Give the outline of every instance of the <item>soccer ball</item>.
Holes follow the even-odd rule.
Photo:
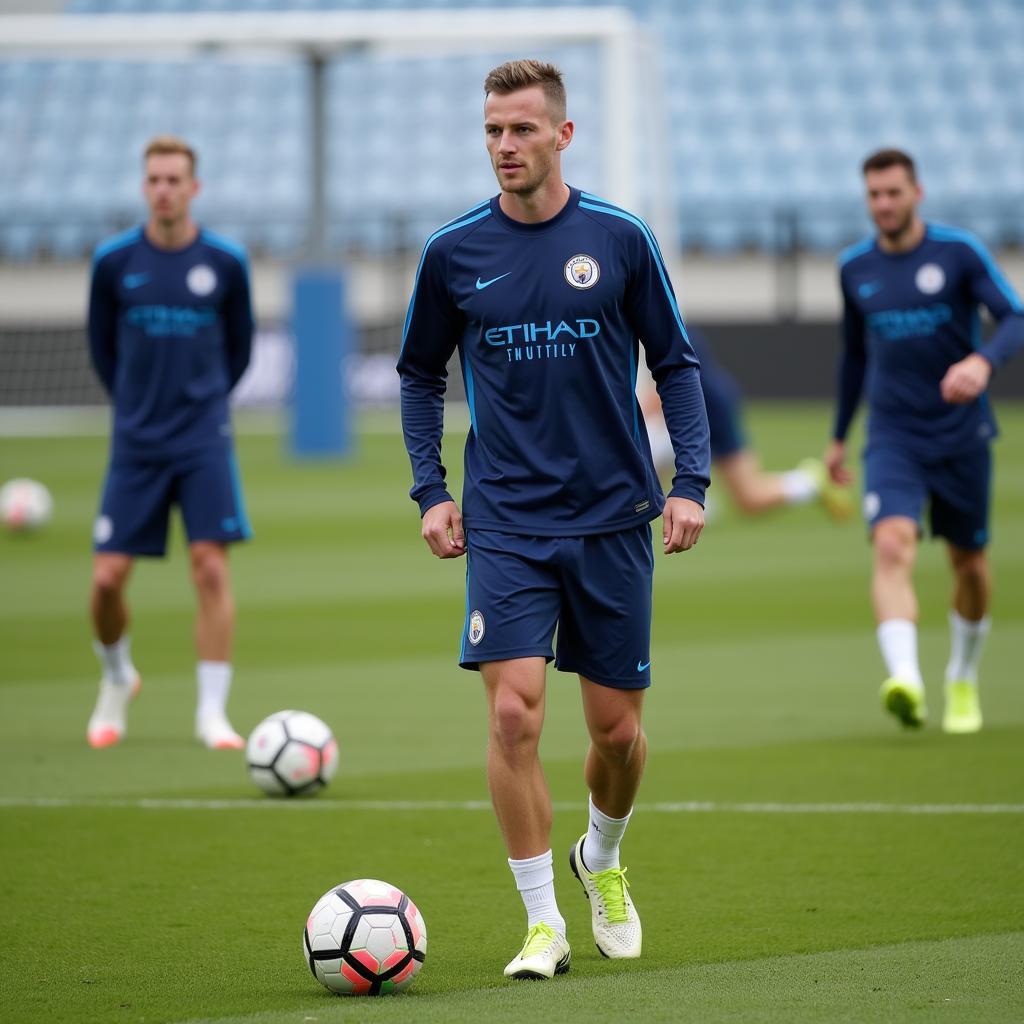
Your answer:
[[[48,522],[52,514],[53,502],[49,490],[42,484],[29,478],[17,478],[9,481],[0,488],[0,519],[6,528],[13,532],[30,531],[41,527]]]
[[[250,776],[260,789],[269,794],[290,796],[312,793],[326,785],[336,772],[338,761],[337,744],[330,728],[321,720],[310,713],[293,710],[284,710],[269,716],[256,726],[247,740],[246,757]]]
[[[345,883],[330,890],[317,901],[308,917],[303,935],[303,952],[312,975],[333,993],[348,995],[377,995],[400,991],[408,987],[425,960],[427,941],[425,921],[418,909],[401,890],[385,882],[373,879],[360,879]]]

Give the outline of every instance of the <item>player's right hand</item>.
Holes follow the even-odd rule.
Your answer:
[[[462,516],[455,501],[446,501],[430,507],[423,516],[421,534],[433,553],[439,558],[458,558],[466,553]]]
[[[846,486],[852,483],[854,479],[854,474],[845,464],[845,442],[833,439],[826,448],[823,458],[823,462],[830,477],[833,482],[842,486]]]

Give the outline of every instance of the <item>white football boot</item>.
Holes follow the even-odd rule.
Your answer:
[[[128,685],[115,684],[106,674],[100,680],[98,698],[87,727],[87,738],[90,745],[98,749],[115,745],[122,739],[126,731],[126,712],[128,703],[137,695],[141,688],[141,680],[137,673],[132,683]]]
[[[236,750],[243,749],[246,741],[233,728],[223,712],[209,712],[196,718],[196,738],[209,749],[228,750]]]
[[[511,978],[540,980],[552,978],[555,974],[564,974],[570,969],[571,953],[567,940],[548,925],[541,921],[529,928],[523,948],[504,969],[504,975]]]
[[[582,885],[591,907],[593,936],[599,952],[607,958],[637,958],[641,955],[642,937],[641,923],[628,892],[629,883],[625,879],[626,868],[613,868],[594,873],[587,871],[582,858],[583,835],[569,852],[570,867]]]

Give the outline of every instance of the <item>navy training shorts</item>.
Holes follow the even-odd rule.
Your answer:
[[[925,506],[928,505],[930,531],[933,536],[942,536],[955,546],[967,550],[979,550],[989,542],[989,517],[992,459],[988,444],[941,459],[927,460],[901,449],[881,444],[871,444],[864,452],[865,488],[863,507],[864,517],[870,528],[886,517],[903,516],[914,520],[921,529]]]
[[[180,507],[189,542],[206,541],[230,543],[248,539],[252,534],[245,509],[235,455],[231,448],[217,447],[169,457],[145,457],[118,455],[111,459],[94,528],[94,550],[141,556],[163,557],[166,550],[170,512],[173,504]]]
[[[557,669],[578,674],[597,683],[614,688],[639,689],[650,686],[650,642],[654,557],[650,524],[619,532],[573,537],[537,537],[474,529],[467,530],[467,604],[459,657],[460,667],[476,670],[483,662],[537,656],[554,661]],[[557,628],[557,653],[551,646]]]

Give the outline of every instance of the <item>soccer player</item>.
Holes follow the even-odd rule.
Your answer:
[[[951,652],[945,672],[943,730],[953,733],[973,733],[983,726],[977,686],[978,664],[989,625],[991,574],[985,552],[989,539],[990,443],[998,430],[985,392],[991,376],[1024,342],[1024,305],[982,244],[966,231],[924,222],[917,211],[924,194],[910,155],[888,148],[870,155],[863,164],[867,206],[879,234],[846,250],[840,257],[840,281],[844,304],[843,343],[834,431],[824,459],[834,481],[844,483],[853,478],[845,463],[845,439],[866,381],[869,415],[865,454],[864,514],[870,528],[874,552],[872,591],[878,640],[889,675],[881,690],[882,705],[906,727],[921,727],[926,721],[925,693],[918,660],[916,624],[919,610],[911,578],[924,510],[928,505],[931,533],[946,539],[954,580],[950,614]],[[979,305],[984,305],[999,324],[989,342],[981,344]]]
[[[414,471],[411,494],[422,514],[422,535],[436,557],[467,557],[467,600],[458,662],[481,673],[489,706],[488,779],[493,803],[528,919],[526,940],[504,973],[515,978],[549,978],[570,968],[570,949],[555,896],[550,839],[553,810],[537,751],[544,713],[546,661],[579,676],[590,743],[583,772],[590,792],[588,829],[570,851],[570,865],[590,901],[594,941],[608,958],[635,958],[641,953],[641,926],[618,855],[643,771],[647,745],[641,722],[644,693],[651,680],[650,626],[653,555],[650,521],[663,514],[662,545],[666,554],[690,549],[700,536],[709,467],[708,429],[698,370],[657,243],[644,222],[617,206],[565,184],[560,157],[573,138],[561,73],[552,65],[521,59],[496,67],[485,79],[484,134],[501,193],[436,231],[426,242],[411,298],[399,361],[404,435]],[[458,349],[470,411],[462,513],[446,488],[441,446],[446,363]],[[662,496],[635,395],[639,338],[659,389],[676,452],[676,472],[669,498]]]
[[[733,377],[712,358],[707,340],[693,326],[688,326],[688,335],[700,362],[700,379],[709,421],[713,480],[721,479],[738,509],[747,516],[759,516],[781,506],[804,504],[817,500],[834,519],[841,520],[851,516],[853,506],[848,488],[833,483],[820,459],[806,458],[791,470],[780,472],[765,471],[749,442],[742,421],[742,400],[739,386]],[[656,390],[643,386],[640,400],[656,466],[660,469],[672,465],[674,454]]]
[[[193,149],[177,138],[161,135],[145,147],[143,192],[150,212],[146,223],[99,245],[94,258],[88,316],[89,345],[95,370],[112,399],[113,421],[109,466],[94,530],[94,554],[90,610],[102,672],[97,703],[86,730],[89,744],[100,749],[119,742],[125,733],[126,706],[141,685],[129,648],[126,588],[136,556],[164,556],[171,505],[180,507],[188,537],[191,574],[198,600],[195,640],[198,655],[196,737],[209,748],[236,749],[244,745],[226,717],[235,611],[229,575],[227,545],[251,536],[234,455],[228,396],[249,363],[253,325],[246,255],[237,244],[196,225],[189,208],[199,190]]]

